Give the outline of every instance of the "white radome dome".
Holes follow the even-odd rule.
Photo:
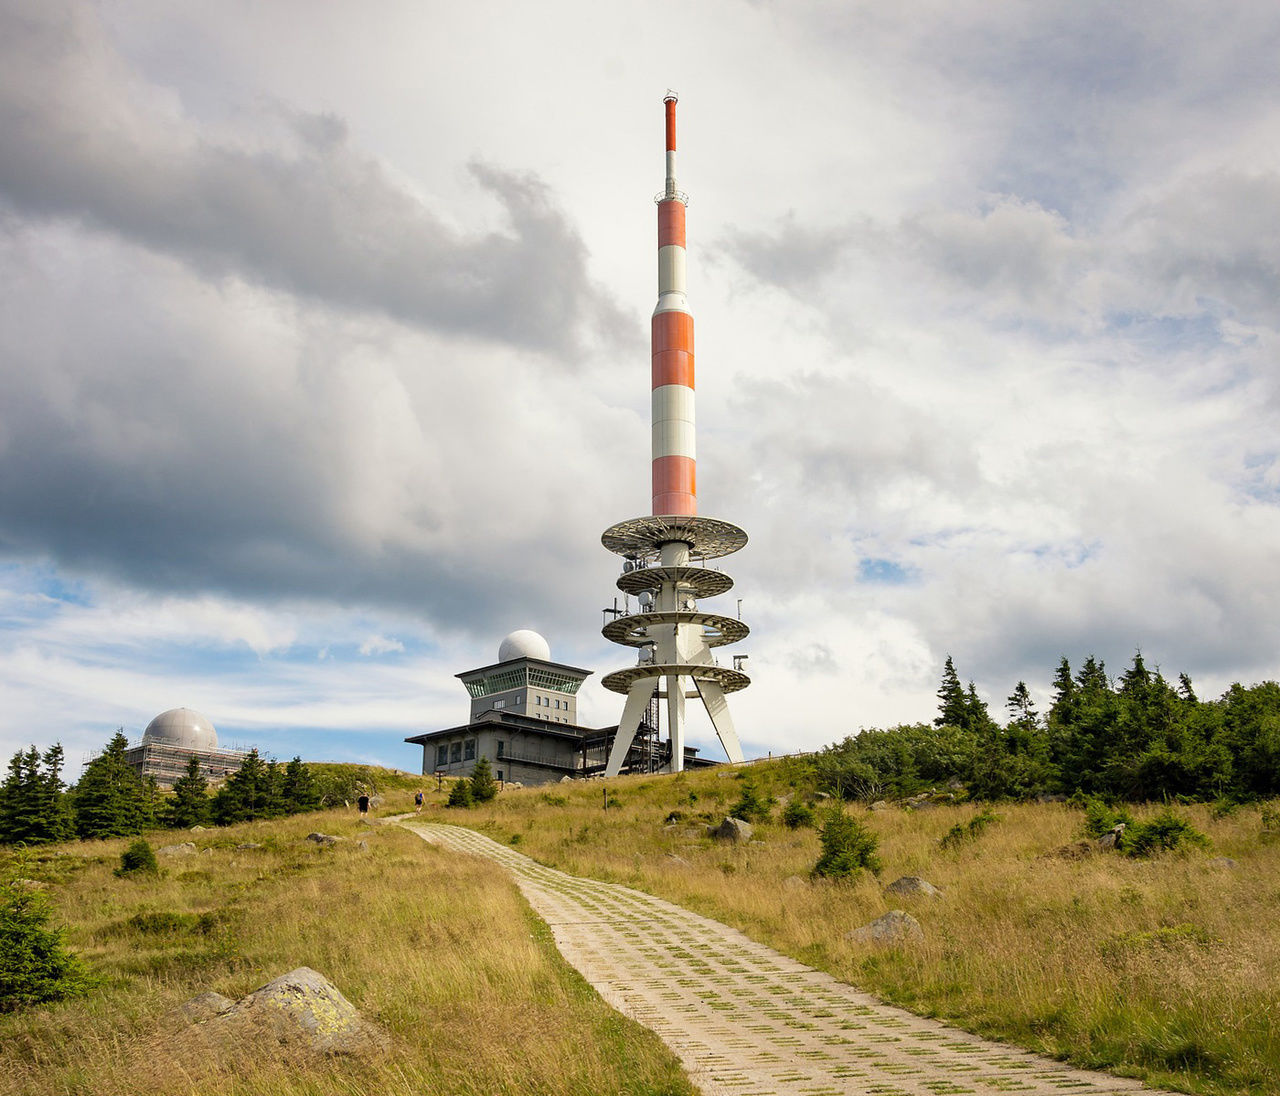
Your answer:
[[[504,638],[500,645],[498,659],[500,663],[526,657],[550,662],[551,654],[549,644],[543,636],[532,630],[523,629],[514,631]]]
[[[166,711],[155,717],[145,728],[143,742],[154,742],[193,750],[217,750],[217,734],[211,722],[199,712],[184,707]]]

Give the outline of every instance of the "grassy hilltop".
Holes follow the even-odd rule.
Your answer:
[[[1280,1093],[1280,937],[1274,925],[1280,902],[1280,840],[1274,807],[1241,807],[1226,815],[1203,805],[1180,810],[1211,842],[1210,846],[1138,859],[1105,852],[1081,853],[1085,814],[1064,804],[934,805],[922,810],[848,808],[878,835],[883,872],[840,884],[809,880],[820,846],[814,828],[789,829],[780,821],[785,802],[806,802],[813,786],[806,760],[794,759],[748,766],[504,792],[495,803],[464,812],[431,806],[429,818],[473,826],[552,866],[645,890],[732,925],[779,950],[894,1003],[1042,1053],[1196,1093]],[[742,797],[745,780],[777,804],[746,847],[720,844],[704,837],[705,822],[722,818]],[[846,940],[843,935],[891,908],[907,909],[925,928],[924,944],[888,951]],[[887,895],[885,886],[902,875],[921,876],[945,891],[941,900]],[[998,820],[970,830],[971,819],[993,808]],[[1160,813],[1153,807],[1132,809],[1136,822]]]
[[[1280,936],[1273,924],[1280,893],[1280,838],[1270,841],[1275,811],[1247,806],[1226,814],[1195,806],[1183,811],[1213,846],[1140,859],[1112,853],[1079,854],[1084,814],[1063,804],[999,805],[995,822],[969,829],[980,807],[960,803],[918,810],[849,808],[878,836],[883,872],[839,884],[809,878],[820,848],[815,830],[782,825],[783,801],[806,802],[813,786],[804,760],[506,791],[491,805],[447,810],[448,783],[364,768],[383,799],[380,814],[410,812],[415,788],[428,792],[422,819],[468,825],[555,867],[648,890],[737,927],[763,942],[896,1003],[1030,1048],[1192,1092],[1259,1095],[1280,1091]],[[441,852],[395,826],[363,826],[351,808],[205,831],[148,834],[153,847],[193,839],[200,853],[161,861],[160,878],[118,878],[112,873],[130,839],[68,843],[24,853],[0,849],[0,873],[43,883],[72,946],[101,980],[87,997],[0,1018],[0,1095],[85,1092],[237,1094],[490,1093],[690,1093],[674,1057],[647,1031],[617,1016],[558,958],[547,933],[497,866]],[[394,1037],[392,1052],[376,1062],[273,1063],[241,1060],[232,1047],[221,1061],[180,1061],[165,1049],[169,1013],[205,989],[237,997],[298,964],[317,968]],[[909,910],[925,928],[924,944],[886,951],[850,942],[843,935],[892,907]],[[722,817],[742,799],[746,782],[775,803],[748,846],[728,846],[705,838],[705,823]],[[946,893],[936,901],[886,895],[883,886],[901,875],[921,875]],[[302,840],[313,829],[349,839],[327,849]]]

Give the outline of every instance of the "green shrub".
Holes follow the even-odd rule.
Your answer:
[[[1000,820],[1000,816],[985,808],[972,818],[967,825],[957,823],[939,840],[942,848],[954,848],[978,837],[991,825]]]
[[[1147,822],[1129,823],[1117,842],[1117,847],[1131,857],[1144,857],[1158,851],[1171,851],[1187,846],[1205,847],[1209,845],[1208,837],[1193,827],[1190,822],[1171,808],[1166,808]]]
[[[876,835],[856,819],[845,814],[839,805],[832,807],[827,813],[819,833],[822,852],[812,871],[813,875],[836,879],[849,879],[865,869],[879,875],[881,863],[876,853],[878,842]]]
[[[490,763],[487,758],[482,757],[477,761],[470,779],[470,789],[472,798],[475,803],[484,803],[492,801],[497,795],[499,790],[498,785],[493,776]]]
[[[0,1013],[11,1012],[46,1002],[58,1000],[86,992],[93,982],[79,958],[65,949],[61,930],[47,928],[50,911],[47,897],[23,881],[14,881],[0,889]]]
[[[1260,815],[1262,830],[1265,835],[1271,835],[1280,834],[1280,806],[1275,802],[1262,804]]]
[[[799,801],[795,801],[788,804],[782,813],[782,822],[790,829],[796,829],[815,826],[816,820],[814,810],[807,804]]]
[[[158,875],[159,869],[155,854],[146,840],[142,838],[138,838],[122,852],[120,867],[115,870],[116,876],[138,875],[143,874]]]
[[[1116,825],[1123,823],[1128,827],[1134,826],[1134,820],[1131,814],[1122,808],[1112,808],[1099,798],[1091,796],[1080,796],[1073,801],[1083,806],[1085,811],[1085,831],[1088,836],[1098,838],[1112,831]]]
[[[454,808],[472,808],[475,803],[472,791],[471,781],[467,779],[455,780],[451,787],[447,802],[447,807]]]
[[[769,820],[773,803],[771,797],[761,795],[751,777],[744,776],[741,781],[740,795],[738,801],[728,810],[731,816],[750,822],[760,822]]]

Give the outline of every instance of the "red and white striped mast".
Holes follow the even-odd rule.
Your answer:
[[[694,323],[687,303],[686,195],[676,188],[676,93],[668,92],[665,98],[666,172],[664,191],[657,197],[658,221],[658,298],[651,322],[652,370],[652,514],[693,515],[697,514],[694,397]]]
[[[678,189],[676,174],[676,93],[665,95],[665,188],[655,199],[658,210],[658,300],[651,320],[652,516],[617,523],[601,537],[605,547],[625,558],[617,588],[640,599],[640,612],[614,616],[602,629],[606,639],[640,649],[637,665],[605,676],[604,686],[628,697],[605,771],[608,776],[643,764],[642,751],[632,755],[633,741],[655,695],[666,703],[670,753],[663,767],[680,772],[684,766],[685,699],[701,700],[730,761],[742,761],[742,753],[725,696],[750,684],[735,658],[733,668],[719,666],[711,650],[743,639],[750,630],[739,620],[699,610],[698,600],[727,592],[734,583],[723,571],[705,568],[706,560],[731,554],[746,545],[747,534],[732,523],[697,516],[693,320],[686,297],[686,195]]]

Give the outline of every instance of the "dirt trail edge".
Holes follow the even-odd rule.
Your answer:
[[[846,1096],[931,1096],[1009,1094],[1024,1096],[1111,1096],[1157,1092],[1133,1081],[1076,1069],[898,1010],[758,943],[727,926],[633,889],[572,876],[545,866],[472,830],[450,825],[404,822],[406,827],[431,843],[495,860],[512,873],[526,899],[551,928],[559,951],[614,1008],[655,1031],[678,1054],[694,1083],[708,1096]]]

